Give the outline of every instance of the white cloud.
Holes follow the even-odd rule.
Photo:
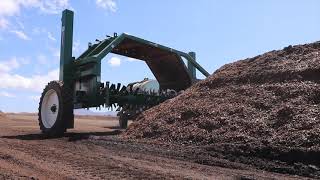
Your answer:
[[[0,12],[0,16],[12,16],[19,13],[20,9],[20,2],[17,0],[1,0],[0,3],[0,7],[1,11]]]
[[[25,27],[23,23],[19,20],[17,20],[17,22],[18,26],[22,29],[25,29]]]
[[[9,23],[5,18],[0,18],[0,29],[6,29],[8,27]]]
[[[96,2],[97,6],[102,8],[105,9],[110,10],[112,12],[116,12],[117,8],[116,2],[113,0],[96,0]]]
[[[60,58],[60,50],[59,49],[53,52],[53,56],[56,57]]]
[[[130,57],[126,59],[126,61],[131,62],[136,62],[141,60],[139,60],[134,58],[130,58]]]
[[[13,16],[19,14],[21,10],[21,8],[25,7],[26,8],[37,8],[42,12],[52,14],[56,14],[62,12],[60,11],[68,7],[69,7],[69,0],[1,0],[0,3],[0,7],[1,11],[0,12],[0,16]]]
[[[21,13],[21,9],[26,8],[35,8],[39,10],[41,12],[48,14],[56,14],[60,13],[63,9],[68,8],[70,8],[69,1],[70,0],[0,0],[0,29],[4,29],[8,27],[10,23],[8,19],[8,17],[15,16],[19,15]],[[24,29],[24,27],[22,23],[18,20],[17,24],[20,28]],[[28,37],[22,35],[24,34],[20,33],[19,33],[21,37]]]
[[[29,96],[28,98],[34,101],[37,101],[37,103],[40,99],[40,95],[31,95],[33,96]]]
[[[46,74],[38,75],[34,75],[30,77],[23,76],[18,74],[13,74],[5,72],[3,73],[0,72],[0,88],[7,89],[32,90],[30,91],[38,92],[42,92],[42,91],[47,83],[53,80],[57,80],[59,76],[59,69],[55,69],[55,70],[50,71]]]
[[[43,65],[48,63],[47,57],[45,55],[41,54],[37,56],[37,61],[41,64]]]
[[[14,98],[17,96],[13,94],[5,91],[0,91],[0,98],[1,96],[4,97]]]
[[[78,53],[79,53],[80,49],[80,42],[81,41],[77,40],[73,42],[73,45],[72,50],[75,54]],[[60,57],[60,53],[59,51],[59,55]]]
[[[44,28],[38,27],[34,27],[32,31],[32,33],[36,35],[40,35],[42,33],[47,33],[48,31]]]
[[[51,71],[50,70],[47,74],[35,75],[28,77],[18,74],[12,73],[11,71],[20,67],[20,65],[19,61],[22,61],[22,64],[25,64],[24,59],[21,60],[16,58],[12,58],[11,60],[5,61],[0,62],[0,89],[14,89],[25,90],[29,90],[37,92],[41,92],[47,83],[53,80],[57,80],[59,77],[59,69],[55,69]]]
[[[47,32],[48,36],[49,39],[53,41],[56,41],[56,38],[51,34],[53,33]]]
[[[121,59],[117,57],[112,57],[112,58],[108,60],[108,64],[113,67],[117,67],[121,65]]]
[[[15,35],[21,39],[26,40],[30,40],[32,39],[28,36],[22,31],[17,30],[13,30],[9,32],[16,34]]]
[[[30,63],[30,59],[28,58],[19,58],[18,61],[23,65],[31,64]]]
[[[55,47],[49,46],[48,49],[50,51],[54,61],[59,61],[60,57],[60,51],[59,47]]]
[[[69,0],[42,0],[40,4],[39,5],[40,10],[45,13],[52,14],[57,14],[61,12],[64,9],[69,7]]]
[[[47,36],[48,39],[54,42],[58,41],[57,40],[52,33],[45,28],[43,27],[34,27],[32,30],[32,35],[43,36]]]
[[[1,23],[0,28],[7,27],[9,23],[7,17],[18,15],[20,14],[21,6],[30,7],[36,6],[39,2],[39,0],[1,0],[0,3],[0,25]]]
[[[0,73],[3,72],[8,72],[12,70],[20,67],[20,65],[18,61],[17,62],[17,57],[16,59],[15,57],[7,61],[0,61]]]

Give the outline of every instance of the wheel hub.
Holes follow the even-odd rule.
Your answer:
[[[43,125],[47,128],[52,128],[55,123],[57,119],[59,110],[59,99],[56,91],[52,89],[49,89],[45,94],[42,100],[41,109],[41,118]]]
[[[52,113],[56,113],[57,109],[57,108],[56,104],[53,104],[50,109]]]

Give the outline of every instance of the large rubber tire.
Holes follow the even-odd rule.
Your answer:
[[[121,112],[119,115],[119,125],[121,129],[126,129],[128,125],[128,116],[124,113]]]
[[[66,132],[67,128],[73,127],[74,118],[73,109],[73,97],[71,89],[63,84],[63,82],[59,81],[50,81],[43,91],[40,100],[38,112],[38,117],[40,129],[42,132],[44,134],[51,137],[57,137],[62,136]]]

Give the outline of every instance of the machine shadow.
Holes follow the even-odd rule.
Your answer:
[[[88,139],[91,136],[113,136],[121,134],[122,131],[117,129],[117,130],[110,131],[106,132],[70,132],[66,133],[62,136],[53,137],[42,134],[30,134],[11,136],[1,136],[0,138],[10,139],[27,140],[42,140],[51,139],[68,138],[68,141],[75,141]]]

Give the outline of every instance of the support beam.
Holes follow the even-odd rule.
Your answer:
[[[68,84],[72,87],[73,74],[73,70],[72,66],[74,59],[72,56],[73,36],[73,21],[74,15],[73,11],[67,10],[67,9],[63,11],[61,22],[62,20],[61,39],[60,60],[60,69],[59,80],[65,82],[63,83]]]
[[[195,81],[197,79],[196,74],[196,69],[194,65],[189,61],[188,60],[187,66],[189,73],[192,79],[192,81]],[[190,52],[188,53],[196,62],[196,53],[194,52]]]

